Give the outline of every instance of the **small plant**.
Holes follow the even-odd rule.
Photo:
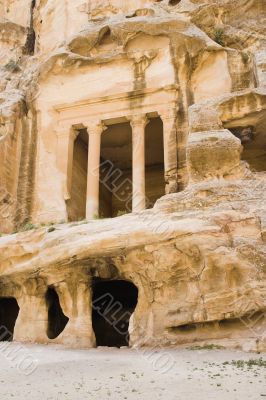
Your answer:
[[[42,227],[52,226],[56,223],[52,222],[45,222],[47,223],[43,222],[39,225]]]
[[[117,215],[117,217],[122,216],[128,213],[127,212],[126,210],[119,210],[117,213],[116,217]]]
[[[214,39],[215,42],[222,46],[226,45],[225,44],[224,31],[222,29],[218,28],[216,29],[215,29],[213,33]]]
[[[195,345],[188,348],[190,350],[217,350],[224,349],[224,346],[217,345],[213,344],[206,344],[201,346],[199,345]]]
[[[97,220],[100,219],[105,219],[105,217],[101,215],[95,214],[93,215],[93,219]]]
[[[29,222],[27,223],[21,227],[21,231],[23,232],[25,231],[29,231],[37,228],[38,227],[30,222]]]
[[[12,72],[16,72],[20,71],[20,67],[19,66],[14,60],[11,60],[3,67],[7,70]]]

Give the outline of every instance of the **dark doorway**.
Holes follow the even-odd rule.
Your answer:
[[[49,339],[55,339],[64,329],[69,320],[69,318],[65,316],[60,305],[60,303],[58,295],[55,290],[56,289],[50,288],[49,287],[46,293],[46,301],[48,309],[48,320],[47,335]]]
[[[120,216],[127,213],[130,213],[132,209],[132,131],[129,122],[125,123],[119,123],[111,125],[102,133],[101,152],[100,185],[100,208],[99,210],[101,218],[110,218]]]
[[[70,198],[67,202],[68,221],[80,221],[86,218],[86,204],[87,182],[88,155],[88,134],[86,129],[81,129],[74,143],[73,152],[73,159],[72,174],[71,185]]]
[[[0,341],[11,341],[13,340],[13,336],[15,324],[19,313],[19,307],[17,302],[15,298],[9,297],[11,298],[0,298]]]
[[[157,200],[165,194],[164,160],[163,126],[162,119],[159,117],[155,118],[151,118],[145,129],[145,180],[146,204],[146,208],[152,208]]]
[[[92,323],[96,339],[97,346],[104,346],[115,347],[128,346],[129,342],[129,334],[128,330],[130,317],[134,311],[137,304],[138,296],[138,288],[132,283],[127,281],[119,280],[109,281],[111,280],[94,279],[92,285],[93,295]]]

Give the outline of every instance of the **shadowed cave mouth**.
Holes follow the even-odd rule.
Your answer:
[[[241,158],[248,163],[250,167],[253,172],[264,172],[266,169],[266,137],[264,133],[265,132],[266,120],[265,118],[261,118],[260,122],[255,126],[252,125],[231,127],[229,126],[228,128],[241,142],[243,149]]]
[[[129,320],[136,307],[138,299],[138,289],[133,283],[122,280],[113,280],[113,281],[95,278],[92,282],[93,299],[92,320],[93,329],[96,337],[96,342],[97,346],[119,347],[129,345],[129,334],[128,330],[129,326]]]
[[[65,316],[62,310],[59,299],[58,295],[54,288],[51,287],[47,289],[46,296],[46,302],[48,310],[48,318],[47,335],[49,339],[54,339],[60,335],[63,331],[69,320],[69,318]]]
[[[168,4],[171,6],[173,6],[177,5],[182,1],[180,0],[169,0]]]
[[[13,337],[16,320],[18,316],[19,312],[19,307],[16,299],[12,297],[8,297],[6,298],[0,298],[0,341],[12,341]]]

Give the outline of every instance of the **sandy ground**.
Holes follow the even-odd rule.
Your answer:
[[[87,350],[71,350],[53,346],[22,345],[17,343],[6,343],[2,342],[0,346],[0,399],[7,400],[11,399],[28,400],[59,400],[63,399],[70,400],[99,399],[103,400],[138,399],[148,400],[165,399],[170,400],[233,399],[238,400],[252,399],[256,400],[266,398],[266,370],[265,365],[254,365],[250,367],[245,363],[232,364],[232,360],[240,360],[261,359],[266,362],[266,356],[238,351],[216,350],[162,350],[155,352],[132,349],[118,349],[102,348]]]

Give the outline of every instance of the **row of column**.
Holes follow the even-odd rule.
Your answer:
[[[128,117],[132,130],[132,212],[138,212],[144,210],[146,205],[145,182],[145,130],[146,126],[149,121],[145,113]],[[102,121],[90,121],[82,125],[87,128],[89,137],[88,156],[87,190],[86,207],[86,219],[93,219],[99,215],[99,203],[100,169],[101,135],[107,128]],[[176,114],[173,109],[173,112],[161,113],[160,116],[163,122],[164,154],[166,193],[172,193],[177,191],[177,149],[176,126]],[[64,179],[64,199],[69,200],[70,196],[72,177],[74,142],[79,132],[78,129],[72,126],[69,128],[62,126],[57,129],[58,145],[58,152],[57,157],[59,170],[62,172]]]

